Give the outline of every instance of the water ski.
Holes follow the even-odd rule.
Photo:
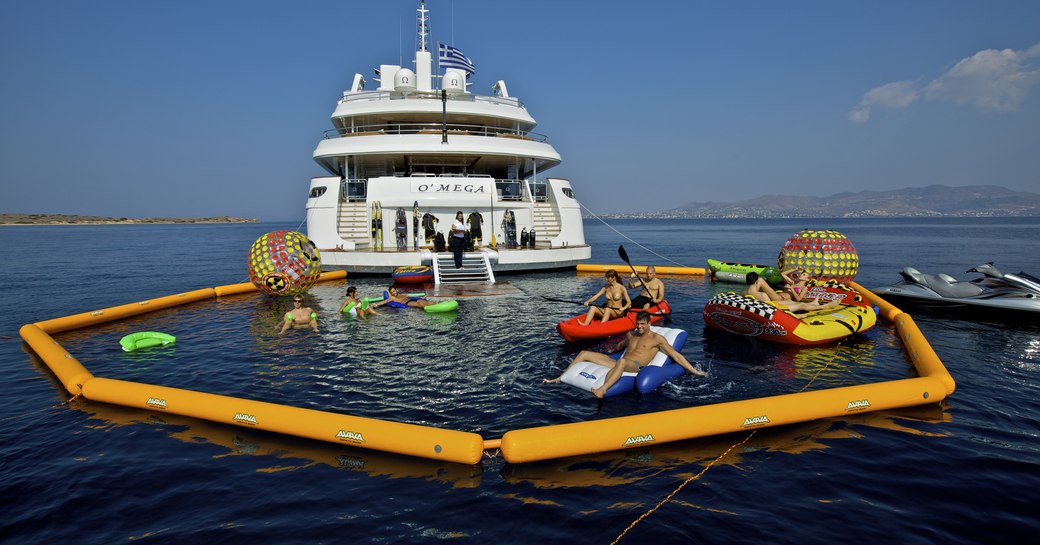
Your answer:
[[[405,210],[401,208],[397,208],[395,216],[395,225],[394,229],[396,242],[396,247],[398,251],[403,251],[407,249],[407,215]]]
[[[419,250],[419,206],[416,200],[413,205],[413,238],[414,250]]]

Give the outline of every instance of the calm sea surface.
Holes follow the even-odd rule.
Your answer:
[[[152,412],[122,408],[70,397],[17,334],[22,324],[246,279],[245,254],[258,235],[295,224],[239,225],[0,227],[7,290],[0,319],[0,358],[4,379],[0,401],[0,542],[7,543],[482,543],[611,543],[644,514],[619,543],[985,543],[1030,541],[1039,529],[1040,474],[1040,322],[972,322],[909,310],[958,384],[943,404],[866,414],[646,448],[514,466],[493,457],[473,467],[377,453]],[[837,347],[791,348],[706,330],[700,312],[712,294],[736,288],[699,278],[665,278],[675,326],[691,332],[683,354],[710,369],[707,380],[684,376],[649,396],[623,396],[602,402],[566,385],[541,386],[540,378],[557,375],[579,349],[609,344],[566,345],[553,326],[583,308],[539,298],[583,299],[599,288],[602,277],[569,272],[503,277],[522,291],[515,295],[463,299],[457,314],[442,316],[393,309],[363,324],[336,315],[345,283],[320,283],[309,293],[323,328],[275,335],[285,303],[253,295],[203,302],[55,337],[94,374],[344,413],[477,432],[489,440],[517,428],[619,416],[740,399],[915,376],[889,322]],[[895,283],[902,266],[969,279],[966,269],[991,260],[1006,272],[1040,273],[1040,219],[951,219],[693,221],[587,220],[587,237],[594,246],[592,262],[622,264],[616,249],[622,243],[633,262],[704,267],[707,258],[774,264],[780,246],[802,227],[838,229],[856,245],[862,266],[856,281],[869,288]],[[117,340],[127,333],[150,329],[177,335],[175,346],[123,354]],[[365,297],[379,294],[387,278],[351,278]]]

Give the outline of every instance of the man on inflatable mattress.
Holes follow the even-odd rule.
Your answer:
[[[694,366],[661,335],[650,330],[651,315],[643,310],[636,316],[636,329],[625,336],[614,351],[626,350],[624,356],[615,361],[610,355],[589,351],[581,351],[569,364],[568,369],[578,363],[591,362],[610,368],[602,387],[591,389],[594,396],[601,398],[615,384],[624,372],[637,373],[651,361],[660,351],[664,353],[690,373],[699,376],[707,376],[706,372]],[[566,369],[559,377],[552,379],[543,379],[543,383],[559,383],[567,373]]]

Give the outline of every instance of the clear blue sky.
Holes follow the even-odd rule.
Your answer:
[[[477,64],[472,90],[485,95],[499,78],[523,101],[564,160],[548,174],[571,179],[582,202],[595,212],[660,210],[691,201],[734,201],[767,194],[816,195],[930,185],[993,184],[1036,193],[1040,182],[1040,1],[886,1],[616,2],[430,0],[434,39],[455,44]],[[302,220],[309,177],[324,173],[310,158],[338,98],[358,71],[372,82],[374,67],[412,57],[417,0],[359,1],[22,1],[6,2],[0,24],[2,123],[0,127],[1,212],[90,214],[134,217],[232,215],[274,220]]]

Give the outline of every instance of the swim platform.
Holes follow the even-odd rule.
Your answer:
[[[258,291],[250,282],[204,289],[23,325],[19,335],[43,361],[70,394],[94,401],[203,419],[232,426],[246,427],[362,448],[466,464],[478,464],[486,450],[499,449],[507,463],[521,463],[625,449],[859,413],[939,403],[956,389],[953,379],[910,316],[854,282],[850,285],[879,307],[879,315],[893,322],[919,377],[751,399],[592,421],[542,426],[509,431],[499,439],[483,439],[479,434],[347,415],[176,388],[96,377],[50,335],[226,295]],[[345,278],[345,271],[322,273],[319,282]]]

